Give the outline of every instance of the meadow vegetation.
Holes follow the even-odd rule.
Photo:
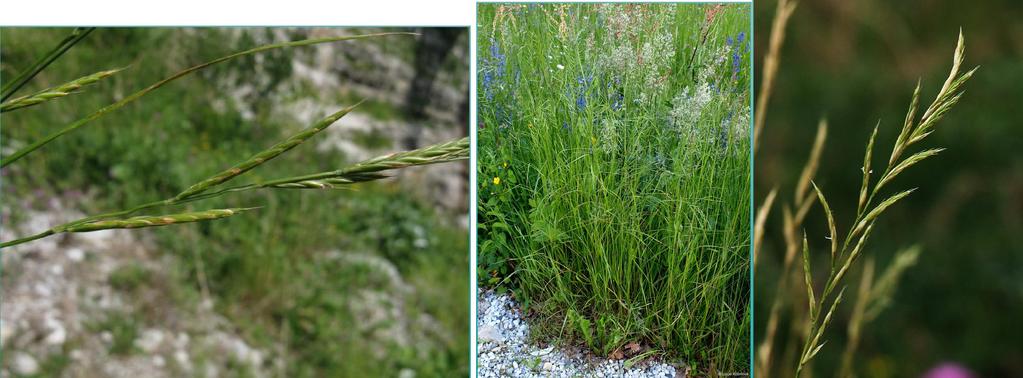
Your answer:
[[[750,5],[690,4],[483,5],[479,5],[478,60],[478,279],[481,285],[512,292],[530,313],[539,338],[583,344],[597,354],[613,358],[658,356],[686,363],[700,371],[747,371],[749,358],[750,94]]]

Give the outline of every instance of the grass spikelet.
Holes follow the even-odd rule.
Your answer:
[[[415,150],[391,154],[367,160],[345,169],[340,170],[338,176],[342,176],[402,168],[410,166],[431,164],[468,158],[469,138],[463,138],[458,140],[437,144]]]
[[[83,39],[95,29],[94,27],[86,27],[84,28],[76,28],[64,39],[59,43],[45,56],[11,80],[0,90],[0,101],[5,101],[50,64]]]
[[[202,192],[210,188],[232,179],[262,164],[299,145],[314,135],[330,126],[362,103],[360,102],[332,114],[322,119],[312,126],[297,133],[277,144],[226,170],[212,176],[193,185],[177,195],[174,199],[181,200]]]
[[[456,140],[449,141],[414,150],[400,152],[369,159],[338,170],[273,180],[254,186],[261,188],[273,187],[284,188],[321,188],[331,188],[356,182],[377,180],[387,176],[373,174],[381,171],[405,168],[415,166],[435,164],[468,159],[470,151],[468,137]]]
[[[66,96],[78,91],[88,85],[93,84],[103,79],[113,75],[125,69],[126,68],[118,68],[94,73],[57,86],[45,89],[34,94],[20,97],[3,102],[0,106],[0,113],[36,105],[48,101]]]
[[[256,208],[230,208],[228,209],[215,209],[203,211],[182,213],[156,216],[141,216],[120,220],[109,220],[92,222],[73,226],[63,230],[63,232],[87,232],[110,229],[141,228],[162,226],[174,224],[187,223],[219,219],[228,217]]]
[[[295,189],[333,189],[342,188],[356,183],[372,181],[388,178],[389,176],[377,173],[365,173],[363,174],[353,174],[343,177],[318,180],[308,180],[268,185],[272,188]]]

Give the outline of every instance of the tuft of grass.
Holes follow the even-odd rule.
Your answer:
[[[542,339],[580,341],[596,353],[612,357],[631,341],[651,348],[659,356],[725,372],[745,372],[748,366],[749,276],[749,11],[749,5],[687,4],[481,4],[479,40],[478,240],[480,284],[512,291],[536,315],[539,328]]]
[[[144,267],[138,264],[126,264],[112,272],[108,278],[108,283],[115,289],[126,291],[132,291],[148,283],[151,273]]]
[[[108,332],[111,336],[110,344],[108,347],[109,352],[114,355],[129,355],[137,351],[134,342],[139,334],[140,321],[130,314],[115,312],[111,312],[102,320],[89,325],[89,328],[98,333],[103,332]]]

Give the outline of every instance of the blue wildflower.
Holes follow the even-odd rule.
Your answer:
[[[731,37],[732,36],[727,36],[726,39],[726,44],[730,46],[733,45],[733,41]]]
[[[491,42],[490,51],[491,64],[495,65],[497,68],[497,76],[502,77],[506,69],[506,55],[501,53],[498,45],[495,39],[491,38],[490,41]]]
[[[562,127],[563,131],[567,132],[571,132],[571,127],[567,122],[563,122],[563,123]]]
[[[740,31],[736,38],[737,44],[742,44],[745,38],[745,33]]]
[[[624,105],[624,95],[620,93],[616,93],[611,97],[613,97],[612,108],[614,111],[618,111],[622,109]]]
[[[494,92],[492,88],[494,80],[493,74],[488,70],[483,73],[483,87],[485,96],[488,101],[492,101],[494,97]]]
[[[733,116],[733,112],[730,111],[726,117],[722,122],[719,131],[718,140],[719,138],[719,144],[722,149],[726,149],[728,146],[728,130],[730,122]]]
[[[737,78],[738,73],[740,69],[741,58],[738,52],[739,51],[734,51],[732,57],[732,79],[734,82]]]

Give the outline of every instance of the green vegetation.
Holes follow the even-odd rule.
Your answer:
[[[186,213],[257,206],[261,208],[225,219],[132,231],[162,254],[173,255],[171,272],[173,291],[203,292],[251,345],[265,349],[282,350],[289,376],[356,375],[367,374],[393,376],[408,367],[422,376],[454,376],[468,373],[468,285],[458,272],[468,271],[467,236],[454,220],[461,215],[435,209],[429,198],[411,192],[392,179],[346,186],[350,190],[245,190],[226,196],[205,197],[200,206],[184,201],[168,205],[167,212]],[[277,109],[289,100],[310,99],[341,108],[357,95],[341,89],[324,93],[300,84],[291,67],[299,46],[239,57],[176,80],[51,142],[3,168],[3,198],[15,198],[25,207],[43,209],[51,197],[84,214],[99,214],[175,198],[191,186],[308,128]],[[143,29],[119,28],[95,30],[24,86],[23,93],[35,93],[105,69],[128,67],[63,97],[2,113],[4,165],[11,154],[47,137],[91,113],[193,65],[261,44],[275,35],[269,29]],[[405,317],[435,319],[422,344],[387,343],[357,331],[366,320],[355,317],[353,294],[365,290],[395,290],[381,285],[381,273],[336,257],[352,254],[379,256],[395,266],[416,294],[407,298]],[[239,181],[258,183],[316,172],[331,172],[358,162],[338,151],[317,149],[307,142],[245,174]],[[3,29],[2,74],[9,78],[46,53],[70,29]],[[377,45],[381,53],[410,63],[415,39],[403,38]],[[127,268],[110,276],[110,283],[125,290],[146,284],[144,278]],[[229,88],[243,85],[252,90],[243,99],[253,112],[245,115],[238,102],[227,100]],[[6,200],[7,220],[24,219],[23,209]],[[131,332],[116,321],[104,325],[128,340]],[[304,30],[286,30],[289,39],[310,38]],[[467,62],[457,62],[453,76],[467,75]],[[327,176],[280,184],[310,185],[308,180],[339,179]],[[378,169],[363,164],[357,173],[377,175]],[[133,317],[134,330],[155,320]],[[374,105],[375,112],[402,107]],[[182,295],[182,300],[197,301],[200,295]],[[374,161],[392,168],[405,163]],[[370,41],[339,42],[341,47]]]
[[[602,356],[621,355],[623,346],[633,341],[649,346],[670,360],[682,359],[700,371],[747,371],[749,357],[749,113],[749,5],[702,4],[514,5],[479,5],[478,104],[479,281],[483,285],[512,290],[520,301],[538,315],[535,322],[543,337],[580,341]]]

